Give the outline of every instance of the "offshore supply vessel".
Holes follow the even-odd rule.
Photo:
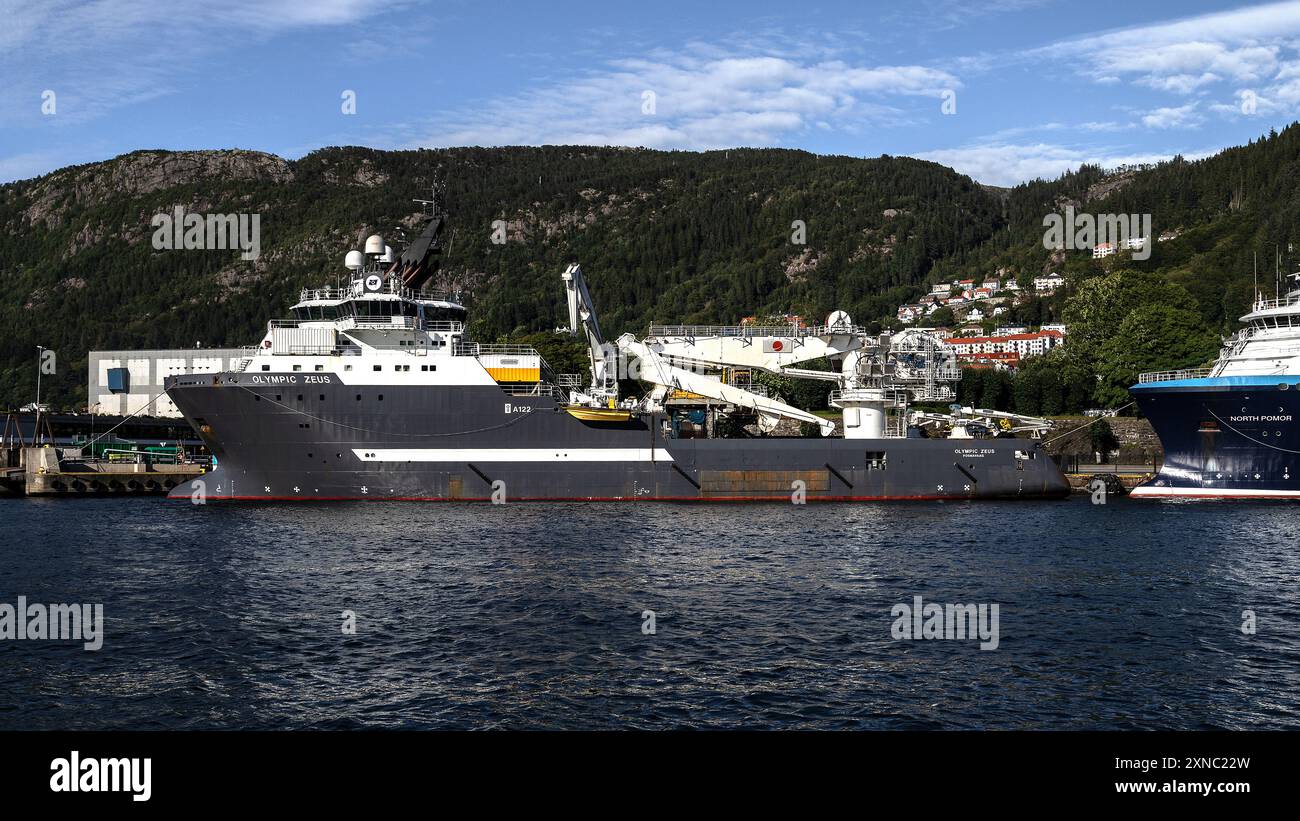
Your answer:
[[[1039,435],[1047,422],[953,407],[947,439],[925,435],[937,414],[907,415],[909,401],[951,401],[959,374],[954,357],[924,331],[870,337],[841,311],[819,326],[653,326],[647,338],[604,339],[579,265],[570,265],[561,277],[568,296],[569,332],[587,337],[590,378],[555,373],[531,346],[478,344],[466,334],[466,308],[456,300],[422,291],[439,266],[445,220],[436,202],[424,232],[397,258],[377,234],[346,256],[347,286],[303,291],[290,319],[270,321],[265,336],[234,371],[168,377],[165,390],[215,455],[218,467],[201,481],[208,500],[691,500],[696,501],[1046,498],[1067,496],[1069,484],[1035,438],[1016,438],[1015,431]],[[842,411],[844,436],[831,436],[835,423],[770,396],[756,373],[834,381],[829,403]],[[618,381],[631,377],[651,388],[643,398],[621,398]],[[804,426],[804,436],[769,436],[783,424]],[[839,370],[795,368],[825,357]],[[171,495],[190,498],[198,488],[184,484]]]
[[[1249,313],[1239,318],[1246,326],[1229,339],[1211,368],[1142,374],[1130,391],[1157,433],[1164,450],[1164,464],[1153,478],[1130,493],[1138,497],[1242,498],[1300,498],[1300,427],[1294,423],[1300,412],[1300,273],[1291,275],[1289,292],[1273,299],[1257,297]]]

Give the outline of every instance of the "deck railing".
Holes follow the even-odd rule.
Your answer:
[[[515,355],[538,356],[538,351],[532,346],[512,344],[489,344],[469,342],[463,342],[456,345],[453,351],[454,355],[461,356],[500,355]]]
[[[333,328],[342,331],[354,329],[399,330],[419,330],[448,333],[460,333],[464,331],[464,323],[444,320],[432,320],[421,322],[418,317],[397,315],[393,316],[359,317],[355,316],[340,317],[333,319],[273,319],[268,322],[268,331],[280,328],[296,328],[306,326]]]
[[[300,302],[313,301],[339,301],[351,299],[367,294],[363,286],[337,288],[327,287],[311,289],[303,289],[300,293]],[[428,291],[415,291],[399,284],[395,280],[386,278],[379,293],[395,295],[408,299],[450,301],[450,295],[444,292]]]
[[[1196,369],[1189,369],[1144,373],[1139,376],[1139,383],[1142,384],[1204,378],[1209,376],[1212,369],[1208,368],[1200,368]]]
[[[521,397],[528,396],[548,397],[558,400],[563,400],[567,398],[567,392],[555,385],[543,382],[526,384],[520,383],[498,385],[508,395]]]
[[[831,328],[819,326],[788,325],[776,326],[752,326],[748,325],[732,326],[660,325],[652,324],[649,328],[649,337],[672,337],[697,338],[718,337],[751,338],[776,337],[781,338],[796,338],[837,334],[860,333],[864,330],[856,326],[838,326]]]

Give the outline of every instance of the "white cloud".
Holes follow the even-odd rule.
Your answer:
[[[0,183],[16,180],[32,178],[46,173],[53,168],[65,164],[65,158],[55,153],[47,151],[33,151],[0,158]]]
[[[0,85],[0,127],[41,122],[40,93],[47,88],[57,93],[59,114],[53,125],[79,125],[120,107],[176,92],[199,60],[219,50],[248,44],[250,39],[267,38],[286,31],[308,27],[350,25],[395,4],[399,0],[229,0],[218,4],[203,0],[174,0],[164,3],[129,0],[48,0],[41,2],[0,0],[0,56],[5,80]],[[15,59],[15,55],[32,55],[34,59]]]
[[[1292,1],[1234,9],[1149,25],[1141,25],[1067,39],[1023,54],[1026,58],[1078,62],[1083,74],[1099,84],[1114,84],[1126,80],[1143,87],[1184,96],[1199,93],[1219,83],[1258,85],[1265,93],[1281,74],[1300,64],[1295,39],[1300,33],[1300,2]]]
[[[1142,124],[1150,128],[1164,129],[1196,127],[1203,121],[1203,117],[1196,111],[1198,103],[1194,102],[1178,107],[1164,107],[1155,109],[1142,117]]]
[[[1108,168],[1129,165],[1151,164],[1170,159],[1174,153],[1127,153],[1103,149],[1081,148],[1049,143],[1015,144],[995,142],[917,153],[912,156],[946,165],[982,183],[1009,187],[1036,178],[1053,179],[1084,164],[1093,164]],[[1211,155],[1211,150],[1182,154],[1186,159],[1197,159]]]
[[[406,126],[407,135],[397,141],[410,146],[541,144],[569,143],[687,149],[777,145],[811,128],[849,130],[865,127],[909,124],[916,119],[917,104],[896,105],[904,97],[932,97],[934,102],[922,104],[926,114],[940,115],[940,96],[945,89],[960,89],[960,80],[946,71],[916,65],[864,66],[837,60],[801,59],[787,55],[722,53],[717,47],[696,45],[681,53],[656,52],[654,57],[613,61],[598,71],[467,109],[449,112],[428,123]],[[653,113],[645,113],[646,92],[653,93]]]

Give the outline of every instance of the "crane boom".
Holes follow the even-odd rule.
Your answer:
[[[586,335],[593,382],[585,391],[572,390],[569,402],[579,406],[614,408],[618,400],[618,367],[628,357],[640,368],[635,377],[656,387],[641,403],[641,408],[658,412],[673,389],[758,413],[760,429],[771,430],[780,418],[815,424],[825,436],[833,433],[836,424],[819,416],[727,382],[727,371],[757,370],[789,377],[830,381],[840,386],[830,394],[829,404],[843,412],[845,438],[868,439],[885,437],[890,409],[905,408],[909,395],[932,401],[952,396],[948,383],[959,378],[955,356],[926,334],[920,339],[905,334],[895,341],[888,333],[871,336],[842,311],[833,312],[823,325],[807,326],[795,317],[788,324],[723,326],[652,325],[644,341],[625,333],[612,344],[603,337],[592,299],[579,265],[574,263],[564,271],[570,333]],[[829,359],[835,369],[822,371],[797,366],[821,358]],[[625,409],[637,405],[630,399],[623,402]]]
[[[639,364],[638,377],[643,381],[668,389],[680,390],[753,410],[771,424],[782,417],[817,425],[823,436],[831,435],[835,427],[833,422],[778,401],[724,383],[715,378],[670,365],[655,351],[629,333],[618,338],[618,348],[636,359]]]
[[[616,358],[616,351],[605,340],[600,328],[594,305],[579,265],[574,263],[568,266],[562,275],[566,290],[569,318],[569,329],[571,333],[583,333],[587,341],[592,382],[588,390],[590,397],[603,404],[617,399],[617,377],[611,372],[610,365]]]

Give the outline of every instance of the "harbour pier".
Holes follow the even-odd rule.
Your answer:
[[[62,496],[165,494],[176,486],[200,477],[210,470],[210,462],[158,462],[143,452],[130,461],[111,461],[99,459],[60,459],[60,449],[46,445],[37,447],[5,446],[0,453],[0,493],[9,495]]]

